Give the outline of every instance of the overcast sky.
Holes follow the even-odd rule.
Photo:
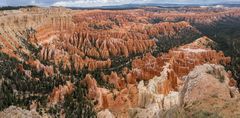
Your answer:
[[[205,4],[209,3],[224,2],[235,1],[239,1],[240,3],[240,0],[0,0],[0,6],[12,6],[29,5],[48,6],[65,6],[82,7],[101,6],[116,5],[134,3],[205,3]]]

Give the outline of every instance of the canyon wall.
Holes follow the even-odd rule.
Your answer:
[[[72,10],[59,7],[43,8],[34,7],[16,10],[6,11],[0,11],[0,65],[3,69],[0,72],[5,74],[0,76],[0,96],[5,100],[0,102],[0,109],[8,108],[10,104],[18,105],[24,108],[30,108],[43,111],[50,115],[54,116],[61,114],[61,116],[72,117],[80,116],[87,117],[116,117],[120,118],[131,117],[157,117],[176,107],[184,107],[183,104],[189,104],[198,100],[218,95],[218,99],[232,100],[238,96],[238,92],[236,86],[236,82],[233,78],[234,73],[230,71],[226,72],[223,66],[228,66],[231,62],[231,58],[226,56],[222,51],[216,51],[217,42],[214,41],[206,36],[194,26],[204,24],[210,26],[215,25],[215,22],[224,20],[227,18],[239,18],[239,9],[232,8],[226,9],[182,8],[171,8],[167,9],[157,8],[145,8],[130,10]]]

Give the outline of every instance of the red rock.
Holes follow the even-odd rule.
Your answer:
[[[67,84],[62,86],[61,84],[59,87],[55,87],[50,95],[48,99],[49,99],[49,103],[50,105],[54,105],[61,101],[63,101],[65,96],[68,95],[70,95],[74,90],[74,86],[71,82],[67,81],[66,83]]]

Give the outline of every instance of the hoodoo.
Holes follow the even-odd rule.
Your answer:
[[[0,118],[18,117],[22,118],[31,117],[44,118],[48,117],[75,118],[161,118],[189,117],[193,118],[206,117],[221,117],[226,118],[231,117],[238,118],[240,113],[239,94],[238,90],[240,73],[239,53],[240,9],[236,7],[217,7],[213,6],[205,7],[200,6],[172,7],[150,7],[137,7],[133,9],[124,9],[120,8],[114,9],[86,9],[55,7],[26,7],[13,10],[0,10]]]

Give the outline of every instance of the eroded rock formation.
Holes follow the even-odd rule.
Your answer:
[[[12,71],[1,69],[7,74],[0,78],[0,90],[10,93],[5,96],[1,96],[6,102],[15,100],[14,104],[18,105],[18,101],[24,98],[29,99],[34,99],[30,102],[23,102],[25,106],[37,111],[41,107],[51,114],[56,109],[63,116],[75,117],[76,115],[88,117],[96,115],[101,118],[107,117],[112,118],[138,118],[156,118],[163,115],[167,111],[184,104],[188,105],[199,100],[203,100],[212,96],[222,99],[230,100],[238,96],[238,92],[236,88],[236,82],[231,78],[236,74],[229,71],[227,73],[221,65],[226,65],[230,63],[231,57],[225,57],[223,52],[214,50],[216,43],[206,36],[204,36],[195,26],[204,24],[210,26],[214,26],[217,21],[224,21],[226,17],[237,19],[240,16],[239,9],[232,8],[226,9],[190,8],[163,9],[161,8],[144,8],[132,10],[73,10],[62,8],[40,8],[35,7],[11,11],[0,11],[0,51],[6,53],[11,57],[17,58],[17,60],[7,60],[6,56],[1,55],[6,63],[5,66],[0,59],[0,65],[6,68],[13,63],[17,65]],[[43,101],[46,97],[49,102],[46,106]],[[6,78],[11,78],[5,82]],[[23,83],[19,85],[17,81]],[[23,93],[23,97],[18,95]],[[71,96],[66,100],[67,96]],[[91,112],[93,110],[98,113]]]
[[[64,101],[64,97],[71,94],[74,90],[74,86],[71,82],[67,81],[66,83],[67,84],[62,86],[61,84],[59,87],[55,87],[52,92],[48,99],[49,99],[49,103],[50,105],[54,105],[61,101]]]
[[[197,42],[204,42],[206,38],[202,37],[204,38],[197,39],[196,42],[170,50],[167,54],[164,54],[156,58],[149,54],[148,54],[142,59],[137,59],[133,61],[132,65],[133,69],[129,76],[129,77],[133,77],[131,79],[143,80],[147,80],[151,79],[155,76],[157,75],[159,76],[163,66],[164,66],[164,63],[169,62],[170,64],[170,68],[172,69],[168,74],[170,78],[171,81],[175,81],[176,82],[171,82],[172,84],[176,83],[177,78],[181,78],[182,76],[187,74],[190,71],[197,65],[200,65],[205,63],[222,64],[227,64],[230,62],[230,58],[224,56],[223,52],[217,52],[208,48],[212,41],[209,38],[209,43],[206,43],[205,47],[204,45]]]
[[[161,55],[156,58],[150,54],[147,55],[141,59],[137,59],[133,61],[132,66],[133,70],[132,70],[127,74],[126,79],[128,84],[138,84],[137,90],[138,92],[138,97],[137,108],[129,107],[129,117],[155,117],[159,115],[160,111],[168,110],[174,106],[179,106],[181,103],[181,93],[182,87],[185,83],[186,80],[182,78],[186,75],[197,66],[205,63],[220,64],[226,65],[230,62],[230,58],[224,56],[222,52],[217,52],[210,48],[214,46],[214,42],[210,39],[206,37],[203,37],[198,39],[194,42],[171,50],[166,54]],[[118,81],[125,79],[120,79],[116,73],[112,73],[111,75],[104,77],[111,77],[111,79],[104,79],[111,83],[114,83],[115,86],[119,87]],[[227,86],[231,85],[232,78],[230,79],[223,85]],[[224,77],[228,76],[222,67],[221,71],[225,72]],[[216,75],[221,76],[221,73],[217,73]],[[237,85],[233,84],[233,88]],[[228,92],[230,90],[225,88]],[[121,112],[117,116],[120,114],[123,115]],[[149,114],[144,114],[147,112]],[[212,69],[215,70],[215,68]]]

